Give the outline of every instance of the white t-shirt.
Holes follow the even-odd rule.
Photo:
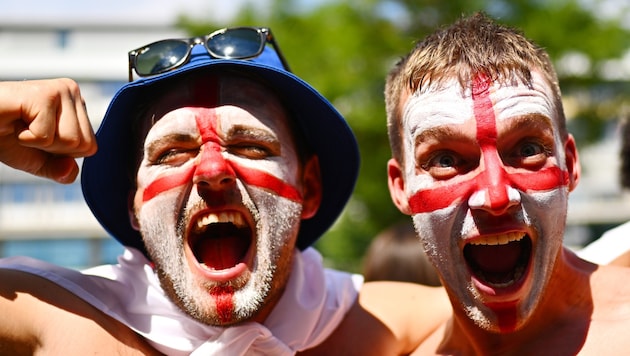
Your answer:
[[[607,231],[598,239],[576,252],[578,256],[593,263],[602,264],[608,264],[624,253],[630,250],[630,222],[625,223]]]

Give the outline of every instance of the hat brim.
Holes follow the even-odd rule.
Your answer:
[[[157,77],[142,79],[125,85],[115,95],[97,132],[98,151],[95,155],[84,159],[81,177],[82,190],[87,204],[106,231],[124,245],[136,248],[147,254],[140,233],[132,227],[128,210],[132,186],[129,177],[127,159],[122,158],[131,155],[133,138],[131,127],[137,103],[146,91],[160,89],[171,78],[186,73],[208,72],[235,69],[242,73],[253,73],[270,85],[289,107],[308,145],[319,158],[322,182],[322,198],[320,207],[312,218],[302,221],[297,241],[297,247],[302,250],[311,245],[331,227],[343,210],[354,189],[359,169],[359,153],[355,137],[345,120],[332,105],[308,84],[293,74],[269,65],[243,60],[207,60],[189,64],[179,69]]]

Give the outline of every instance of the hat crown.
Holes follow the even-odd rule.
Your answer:
[[[240,60],[247,61],[266,66],[273,67],[273,68],[287,72],[287,70],[283,65],[278,55],[274,49],[269,46],[265,46],[262,53],[255,57],[247,59],[227,59],[215,58],[211,56],[202,44],[195,44],[192,49],[190,60],[183,67],[195,66],[207,62],[212,62],[216,61],[219,62],[228,60],[231,61]]]

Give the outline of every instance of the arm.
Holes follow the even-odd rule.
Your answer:
[[[362,306],[388,329],[395,340],[396,354],[409,354],[423,342],[451,316],[452,308],[445,290],[441,287],[431,287],[410,283],[381,281],[383,282],[370,282],[365,284],[361,292],[359,301]]]
[[[0,161],[14,168],[63,183],[70,183],[75,179],[79,171],[75,158],[93,155],[96,151],[96,141],[78,84],[70,79],[52,79],[15,82],[0,82]]]
[[[410,353],[415,349],[449,318],[451,314],[451,306],[445,290],[440,287],[428,287],[423,285],[400,282],[369,282],[364,284],[360,292],[358,301],[350,310],[340,325],[324,343],[312,349],[304,351],[300,355],[336,354],[343,355],[405,355]]]
[[[141,337],[125,326],[104,314],[68,291],[45,279],[23,272],[5,269],[0,269],[0,341],[0,354],[23,355],[40,354],[91,354],[98,353],[116,355],[145,355],[158,354]]]

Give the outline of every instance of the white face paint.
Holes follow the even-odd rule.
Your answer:
[[[504,85],[479,80],[472,90],[463,91],[455,79],[440,89],[434,88],[410,96],[403,111],[405,188],[416,229],[431,260],[437,268],[449,293],[459,301],[464,312],[482,328],[499,332],[511,331],[522,327],[536,307],[550,278],[554,263],[562,245],[569,181],[564,152],[564,142],[560,134],[556,112],[553,102],[553,90],[540,73],[533,72],[533,87]]]
[[[268,302],[277,300],[289,276],[302,211],[300,165],[287,117],[278,100],[255,83],[242,79],[230,81],[221,81],[219,102],[209,101],[208,106],[180,107],[166,112],[151,128],[144,143],[144,155],[137,174],[138,188],[134,199],[136,215],[145,244],[167,293],[187,313],[205,323],[216,325],[227,325],[253,318],[274,306]]]

